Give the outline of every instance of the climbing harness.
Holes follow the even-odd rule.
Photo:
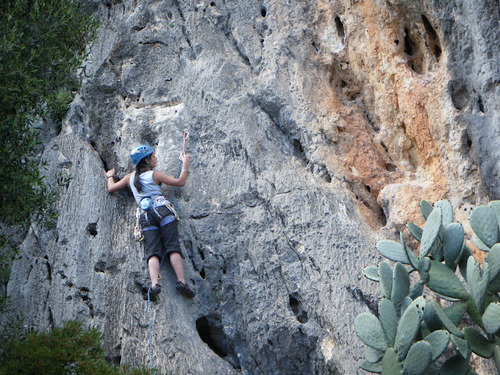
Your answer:
[[[151,305],[150,293],[152,290],[152,286],[149,286],[147,293],[148,308],[149,326],[149,330],[150,352],[150,366],[152,373],[154,369],[153,360],[153,353],[152,330]],[[180,197],[181,188],[177,186],[177,188],[174,192],[173,207],[169,201],[162,197],[157,198],[157,200],[163,198],[164,202],[162,201],[161,203],[166,205],[169,210],[175,215],[176,219],[179,219],[177,212],[178,210],[178,201]],[[183,133],[183,147],[179,157],[179,165],[176,178],[177,177],[178,179],[182,170],[182,157],[184,156],[186,148],[186,142],[189,136],[187,128]],[[161,269],[164,261],[167,257],[163,256],[159,268]],[[139,220],[140,210],[138,207],[137,225],[139,225]],[[139,226],[139,231],[142,237],[142,233]],[[135,230],[134,233],[135,236]]]

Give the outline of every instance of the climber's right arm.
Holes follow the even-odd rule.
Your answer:
[[[107,186],[108,190],[110,193],[115,192],[124,188],[128,186],[129,185],[130,177],[131,173],[127,174],[125,177],[120,180],[116,182],[115,182],[114,178],[116,177],[115,174],[115,168],[110,169],[107,173],[106,171],[107,181]]]

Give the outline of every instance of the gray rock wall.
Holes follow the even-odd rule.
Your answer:
[[[179,225],[187,278],[198,295],[192,300],[183,299],[174,289],[174,276],[169,264],[162,265],[162,296],[152,307],[154,366],[169,374],[355,374],[364,348],[353,332],[353,319],[362,311],[377,309],[376,286],[362,279],[361,269],[378,261],[374,246],[385,223],[393,224],[398,202],[382,208],[380,190],[406,182],[428,186],[435,178],[432,157],[443,163],[449,186],[463,186],[475,200],[487,199],[474,160],[478,159],[483,177],[491,175],[499,158],[493,154],[495,133],[488,130],[498,122],[497,86],[488,83],[498,72],[498,45],[487,44],[492,35],[475,33],[473,23],[489,9],[489,24],[498,23],[497,1],[483,2],[477,8],[463,1],[459,8],[473,10],[449,14],[455,2],[303,1],[123,1],[87,1],[87,8],[100,16],[103,24],[85,69],[91,76],[75,100],[59,135],[47,141],[44,156],[49,162],[46,179],[60,192],[59,217],[55,230],[33,224],[23,245],[23,256],[14,265],[9,291],[24,313],[27,326],[43,330],[69,319],[79,319],[102,328],[107,355],[118,364],[149,365],[148,312],[141,293],[149,282],[141,245],[132,239],[135,205],[129,192],[107,193],[104,171],[115,166],[120,177],[132,169],[127,152],[134,146],[146,142],[157,149],[158,169],[176,174],[183,129],[189,129],[190,174],[179,201],[181,219]],[[428,109],[430,123],[440,114],[449,124],[431,157],[409,130],[402,135],[399,111],[404,113],[405,97]],[[404,40],[407,56],[412,43],[421,43],[421,55],[383,70],[384,63],[402,58],[397,49],[374,48],[372,36],[383,45],[383,37],[366,32],[369,27],[403,29],[405,23],[425,33],[423,13],[439,39]],[[447,153],[447,143],[468,131],[474,151],[472,156],[466,140],[459,144],[457,154]],[[434,113],[409,89],[416,81],[437,106]],[[496,195],[497,183],[490,176],[483,181],[491,195]],[[403,97],[394,110],[384,94]],[[465,178],[449,172],[458,164],[468,171]],[[465,196],[463,191],[443,190],[458,202]],[[472,45],[491,46],[463,54]],[[383,13],[387,12],[402,24],[390,23]],[[396,86],[399,73],[406,85]],[[485,131],[492,142],[483,142]],[[480,95],[483,110],[476,106]],[[421,85],[426,79],[437,84]],[[165,187],[168,198],[174,192]]]

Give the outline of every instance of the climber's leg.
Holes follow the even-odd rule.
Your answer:
[[[160,268],[160,259],[156,256],[151,256],[148,261],[148,268],[152,286],[154,287],[157,283],[158,284]]]
[[[183,259],[180,253],[176,252],[172,252],[170,255],[170,262],[175,273],[177,280],[182,282],[185,283],[185,278],[183,264]]]

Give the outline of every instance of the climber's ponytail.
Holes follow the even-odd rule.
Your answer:
[[[138,192],[142,192],[142,184],[140,180],[140,174],[141,174],[149,170],[150,170],[149,162],[151,158],[150,154],[149,156],[145,157],[142,159],[140,161],[136,166],[136,171],[134,179],[134,185]]]

